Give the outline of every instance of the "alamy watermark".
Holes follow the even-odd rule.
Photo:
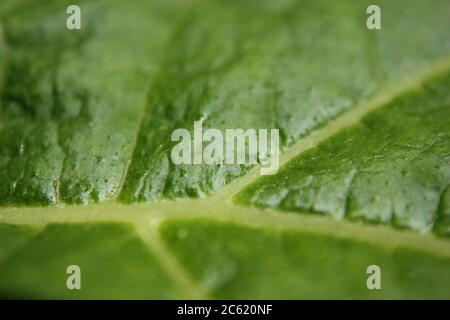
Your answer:
[[[277,173],[279,166],[279,129],[227,129],[224,132],[214,128],[209,128],[203,131],[202,121],[194,121],[193,138],[189,130],[182,128],[174,130],[171,135],[171,141],[178,142],[172,149],[171,154],[171,159],[173,163],[177,165],[204,164],[210,165],[219,164],[245,164],[252,165],[260,163],[260,171],[261,175],[271,175]]]
[[[81,8],[77,5],[69,5],[66,10],[66,13],[69,15],[66,20],[66,26],[68,30],[80,30],[81,28]]]
[[[367,288],[370,290],[380,290],[381,288],[381,268],[377,265],[369,265],[366,270],[366,273],[370,275],[367,279],[366,284]]]
[[[69,265],[66,270],[66,273],[69,274],[66,281],[66,285],[67,289],[72,290],[81,290],[81,270],[79,266],[77,265]]]
[[[369,5],[367,8],[366,13],[371,15],[367,18],[366,23],[366,25],[369,30],[380,30],[381,28],[381,8],[377,5]]]
[[[81,30],[81,8],[77,5],[70,5],[65,9],[68,16],[66,20],[66,26],[68,30]],[[369,30],[381,30],[381,8],[377,5],[372,4],[367,7],[366,12],[369,16],[366,21],[366,25]]]

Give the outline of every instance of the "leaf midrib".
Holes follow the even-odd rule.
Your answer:
[[[150,204],[138,204],[126,205],[114,203],[83,206],[75,205],[62,208],[52,207],[36,207],[6,208],[0,209],[0,223],[6,223],[20,225],[32,225],[43,226],[53,223],[99,223],[108,222],[127,223],[138,227],[145,225],[153,230],[155,225],[159,225],[166,221],[184,219],[184,220],[204,218],[227,222],[258,228],[264,228],[270,230],[286,230],[307,232],[359,240],[374,243],[387,248],[394,248],[399,246],[408,247],[450,256],[450,248],[446,239],[437,237],[433,234],[421,234],[415,231],[404,229],[400,230],[390,226],[343,220],[336,220],[309,212],[281,212],[270,209],[261,209],[237,205],[228,200],[212,199],[185,199],[174,201],[166,201]]]
[[[159,231],[159,227],[166,221],[206,219],[224,223],[230,223],[258,229],[273,231],[296,232],[310,233],[357,241],[368,244],[373,244],[390,252],[398,248],[408,248],[427,253],[431,253],[450,258],[450,248],[447,241],[430,234],[421,235],[416,232],[408,230],[398,230],[388,226],[367,224],[327,218],[306,212],[300,214],[296,212],[279,212],[268,209],[264,210],[236,205],[229,200],[212,199],[195,199],[171,201],[163,201],[158,203],[125,205],[114,203],[93,204],[88,206],[44,207],[0,208],[0,223],[5,223],[19,225],[32,225],[40,229],[35,235],[9,252],[2,260],[6,259],[11,254],[30,243],[43,232],[48,224],[69,223],[125,223],[133,226],[137,234],[162,265],[173,282],[184,295],[192,299],[209,299],[208,292],[194,280],[189,272],[166,246]]]

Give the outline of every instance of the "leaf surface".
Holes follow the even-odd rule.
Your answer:
[[[3,1],[0,6],[0,291],[2,297],[37,298],[450,298],[450,153],[450,72],[449,1],[434,1],[432,11],[428,1],[376,1],[382,9],[382,30],[370,31],[365,27],[367,1],[141,1],[81,1],[83,29],[72,33],[65,28],[67,1]],[[275,176],[259,177],[259,166],[219,165],[174,165],[170,159],[172,131],[178,128],[192,129],[194,121],[202,121],[203,128],[280,128],[282,150],[280,171]],[[368,290],[366,268],[374,263],[382,269],[382,290]],[[82,290],[67,290],[68,265],[81,266]]]

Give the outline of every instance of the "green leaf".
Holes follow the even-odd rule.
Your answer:
[[[450,128],[450,74],[449,1],[434,0],[432,10],[428,1],[375,1],[382,9],[382,30],[373,31],[366,29],[366,8],[373,1],[252,1],[157,1],[81,1],[83,29],[69,32],[65,27],[66,9],[70,1],[7,0],[0,7],[0,297],[31,298],[450,298]],[[275,176],[260,177],[258,166],[220,165],[174,165],[170,159],[170,135],[176,128],[191,128],[199,119],[205,128],[278,128],[281,133],[281,168]],[[366,285],[368,265],[380,266],[382,290],[369,290]],[[77,264],[81,270],[81,290],[68,290],[66,268]]]
[[[431,81],[419,88],[403,96],[397,98],[384,107],[369,114],[353,125],[344,129],[291,161],[277,175],[259,180],[238,195],[242,202],[264,207],[276,208],[287,211],[308,211],[325,213],[340,219],[344,217],[354,220],[358,219],[378,223],[389,223],[399,227],[404,227],[425,231],[432,229],[437,218],[444,218],[445,213],[440,211],[439,205],[449,184],[450,178],[449,152],[450,140],[450,91],[450,73]],[[446,223],[448,228],[448,221],[439,219],[439,223]]]
[[[82,18],[85,24],[81,32],[71,32],[65,28],[66,8],[71,1],[47,1],[46,4],[32,2],[33,9],[23,7],[6,16],[3,23],[4,65],[2,77],[5,83],[2,93],[2,109],[0,141],[0,165],[1,169],[0,204],[32,204],[83,203],[108,200],[118,193],[133,147],[145,103],[145,95],[149,85],[149,79],[154,73],[162,52],[162,47],[171,29],[170,22],[179,13],[172,3],[167,5],[157,2],[136,1],[131,4],[121,2],[95,1],[82,2]]]

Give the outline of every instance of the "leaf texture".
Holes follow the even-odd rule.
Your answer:
[[[382,9],[382,30],[373,31],[366,29],[366,7],[374,1],[217,0],[209,1],[110,0],[80,1],[84,28],[75,32],[65,29],[66,9],[70,1],[7,0],[0,2],[0,296],[10,298],[151,298],[165,299],[188,298],[363,298],[450,298],[450,90],[450,4],[448,0],[424,1],[375,1]],[[172,131],[178,128],[192,129],[194,121],[202,121],[203,128],[278,128],[281,133],[281,169],[276,175],[260,178],[258,165],[174,165],[170,159]],[[368,290],[366,267],[376,263],[382,270],[382,290]],[[82,290],[68,290],[66,267],[78,264],[82,273]]]

